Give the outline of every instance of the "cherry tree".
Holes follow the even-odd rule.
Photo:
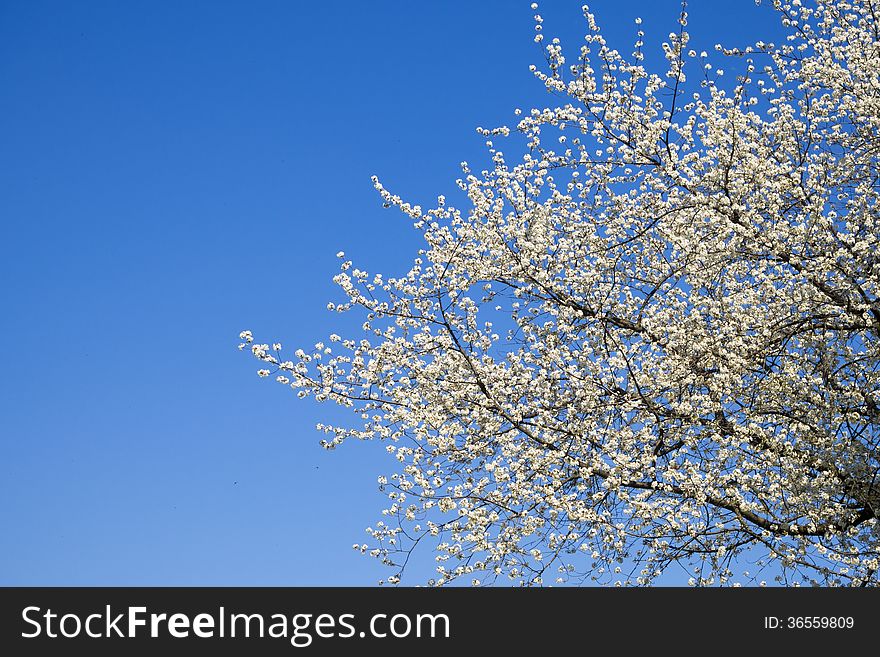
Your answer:
[[[543,18],[533,17],[545,62],[532,70],[556,105],[517,113],[517,125],[484,130],[491,168],[478,173],[462,163],[461,208],[440,196],[429,210],[406,201],[373,179],[384,203],[405,213],[425,240],[410,270],[396,278],[366,272],[340,254],[341,271],[334,279],[344,295],[329,310],[362,313],[363,332],[284,357],[280,344],[262,344],[245,330],[241,346],[262,361],[260,373],[308,397],[334,402],[355,412],[351,426],[319,425],[329,450],[351,438],[384,441],[394,471],[378,479],[390,502],[360,549],[386,562],[396,583],[413,551],[423,543],[434,549],[438,575],[429,584],[490,584],[501,578],[525,585],[590,582],[648,585],[670,569],[696,585],[753,584],[767,571],[783,584],[877,585],[880,562],[880,212],[880,22],[874,0],[776,0],[784,41],[716,51],[742,74],[724,80],[708,54],[690,51],[686,11],[663,47],[668,66],[659,75],[645,69],[642,30],[629,57],[608,46],[587,6],[583,8],[587,39],[572,57],[543,33]],[[515,160],[501,151],[501,142],[523,150]]]

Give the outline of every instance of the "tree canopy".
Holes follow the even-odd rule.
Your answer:
[[[556,39],[544,39],[542,16],[535,14],[536,35],[546,59],[534,72],[556,105],[519,113],[516,126],[484,129],[491,168],[478,173],[463,163],[461,208],[440,197],[429,209],[407,202],[373,179],[384,202],[408,215],[426,242],[409,271],[395,278],[366,272],[340,254],[341,271],[334,279],[345,296],[331,311],[363,313],[363,333],[285,355],[279,345],[262,344],[245,330],[242,345],[263,362],[260,372],[308,397],[335,402],[356,412],[352,426],[320,425],[330,449],[350,438],[379,440],[396,460],[393,472],[378,479],[390,502],[363,549],[391,566],[388,582],[399,582],[411,551],[424,542],[436,551],[438,586],[458,579],[487,584],[503,577],[520,584],[597,582],[648,585],[672,565],[684,565],[696,585],[753,583],[765,565],[784,584],[875,585],[880,564],[880,276],[878,199],[880,137],[880,25],[873,0],[774,2],[788,38],[738,49],[718,48],[742,74],[723,85],[707,54],[689,50],[686,12],[663,47],[668,66],[658,74],[645,69],[641,31],[629,57],[609,46],[585,6],[586,41],[570,55]],[[512,159],[499,146],[508,142],[523,152]]]

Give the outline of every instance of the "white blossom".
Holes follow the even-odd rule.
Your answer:
[[[363,335],[349,340],[336,335],[282,364],[246,330],[239,337],[261,363],[260,377],[284,370],[277,380],[316,400],[331,400],[355,413],[350,426],[320,425],[329,450],[350,439],[386,441],[394,472],[377,480],[390,499],[381,521],[368,530],[372,545],[354,545],[393,569],[387,583],[397,584],[412,548],[434,542],[438,586],[466,577],[474,585],[504,581],[539,586],[547,575],[559,580],[645,585],[683,565],[693,586],[767,584],[756,576],[771,564],[784,584],[876,584],[880,541],[880,216],[878,212],[880,133],[880,26],[868,0],[775,2],[788,37],[779,45],[716,49],[731,65],[722,86],[722,70],[689,50],[685,14],[663,47],[667,70],[652,73],[643,66],[641,31],[631,60],[609,45],[585,6],[586,40],[569,62],[557,39],[544,46],[545,65],[530,70],[559,104],[516,112],[523,153],[517,160],[499,150],[511,127],[484,128],[490,164],[481,173],[462,162],[459,205],[449,193],[427,211],[372,181],[384,205],[399,209],[423,235],[424,244],[409,270],[393,278],[368,273],[343,258],[335,280],[343,298],[328,309],[359,312]]]

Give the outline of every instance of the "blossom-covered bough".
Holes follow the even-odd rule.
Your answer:
[[[321,344],[286,361],[277,345],[259,344],[246,330],[243,344],[265,363],[260,371],[305,395],[350,407],[359,418],[353,427],[319,425],[330,449],[350,438],[382,440],[398,463],[379,483],[391,499],[382,521],[369,529],[373,545],[355,546],[389,563],[395,584],[414,548],[425,542],[436,550],[438,586],[457,579],[488,584],[501,577],[523,584],[585,581],[649,585],[672,565],[686,567],[693,585],[753,583],[768,573],[783,584],[876,585],[880,563],[880,224],[877,202],[880,183],[880,7],[870,0],[776,2],[788,39],[720,52],[742,68],[742,76],[723,87],[706,54],[689,51],[685,12],[664,47],[669,71],[655,76],[643,67],[642,31],[629,58],[608,46],[586,6],[587,38],[575,59],[567,59],[557,40],[544,41],[541,16],[536,15],[536,41],[545,46],[546,65],[533,71],[559,103],[521,114],[516,129],[525,141],[525,154],[514,164],[492,143],[513,131],[505,127],[484,131],[494,167],[477,175],[463,164],[467,210],[454,207],[442,197],[428,210],[405,202],[373,179],[383,200],[410,216],[426,243],[409,272],[396,279],[366,273],[344,258],[336,280],[346,298],[330,310],[364,312],[363,336]]]

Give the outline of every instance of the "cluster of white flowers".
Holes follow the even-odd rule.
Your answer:
[[[329,306],[333,311],[363,310],[363,338],[330,340],[281,363],[279,345],[256,344],[247,330],[240,337],[270,374],[299,393],[351,408],[361,420],[352,427],[319,425],[329,449],[349,438],[386,440],[397,471],[378,480],[391,501],[380,522],[370,528],[373,554],[393,568],[395,584],[411,549],[430,540],[437,553],[437,586],[464,576],[476,586],[504,577],[523,585],[587,580],[648,585],[671,564],[686,564],[696,585],[756,583],[762,567],[773,564],[782,583],[876,584],[880,553],[880,256],[880,170],[880,26],[868,0],[775,1],[789,39],[739,50],[721,49],[744,73],[723,89],[706,54],[689,51],[686,15],[663,47],[669,70],[657,76],[641,65],[642,30],[631,61],[608,46],[586,6],[587,39],[570,65],[536,14],[536,33],[545,47],[547,70],[532,69],[539,80],[565,103],[520,113],[516,129],[527,141],[523,159],[513,164],[488,140],[493,169],[477,176],[465,164],[459,186],[468,201],[464,211],[442,196],[433,210],[411,205],[373,181],[385,204],[401,209],[424,234],[425,246],[403,277],[372,276],[345,259],[335,280],[346,300]],[[759,564],[753,575],[736,569],[746,560]],[[480,133],[504,138],[504,127]]]

